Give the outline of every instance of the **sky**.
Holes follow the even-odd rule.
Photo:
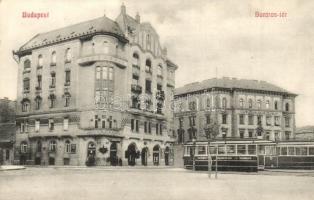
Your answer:
[[[87,1],[75,0],[62,1],[58,0],[0,0],[0,98],[7,97],[11,99],[16,99],[17,71],[17,65],[12,56],[12,51],[17,49],[38,33],[45,32],[105,15],[114,20],[119,13],[122,2],[126,5],[127,13],[134,17],[138,11],[142,21],[150,22],[159,34],[162,46],[168,47],[168,57],[180,67],[176,72],[176,86],[179,87],[191,82],[200,81],[215,77],[235,77],[241,79],[263,80],[279,86],[298,95],[296,99],[296,120],[297,126],[314,125],[314,13],[314,1],[300,0],[244,0],[240,1],[228,0],[171,0],[165,1],[143,0],[91,0]],[[22,12],[49,12],[49,18],[35,19],[22,18]],[[286,17],[256,17],[255,12],[266,13],[286,13]]]

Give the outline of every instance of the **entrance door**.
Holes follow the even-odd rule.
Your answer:
[[[20,157],[20,165],[26,165],[26,155],[22,154]]]
[[[170,151],[169,147],[166,147],[165,150],[165,165],[168,166],[169,164],[169,157]]]
[[[133,143],[129,145],[128,148],[127,153],[128,161],[128,165],[133,166],[136,164],[136,145]]]
[[[159,165],[159,149],[160,149],[159,145],[155,145],[153,149],[153,161],[154,165]]]
[[[148,148],[146,147],[142,149],[141,156],[142,165],[147,166],[147,162],[148,152]]]
[[[94,166],[95,164],[96,147],[96,146],[94,142],[90,142],[88,145],[87,152],[87,158],[86,165],[89,166]]]
[[[112,166],[116,166],[118,162],[117,153],[117,145],[115,142],[111,144],[110,149],[110,162]]]
[[[41,157],[36,157],[35,160],[35,165],[40,165],[41,163]]]
[[[55,158],[53,157],[49,157],[49,165],[55,165]]]

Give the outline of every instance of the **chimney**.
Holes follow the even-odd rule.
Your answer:
[[[126,13],[126,8],[124,4],[125,3],[122,3],[121,8],[121,13],[125,15]]]
[[[140,16],[138,12],[137,11],[135,18],[137,23],[140,23]]]

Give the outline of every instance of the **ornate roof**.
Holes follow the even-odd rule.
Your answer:
[[[108,34],[117,36],[117,37],[125,39],[123,33],[118,24],[114,21],[104,16],[99,18],[98,18],[73,25],[58,29],[44,33],[38,34],[20,48],[19,51],[23,51],[47,45],[49,45],[67,40],[77,38],[88,35],[95,34]]]
[[[274,92],[286,94],[291,95],[296,95],[282,88],[272,84],[265,81],[249,80],[245,79],[227,78],[213,78],[211,79],[205,80],[201,82],[197,82],[191,83],[175,89],[175,95],[182,95],[195,92],[213,88],[237,89],[251,90],[265,92]]]

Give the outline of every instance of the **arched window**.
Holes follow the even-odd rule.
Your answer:
[[[25,98],[21,101],[22,107],[22,112],[28,112],[30,108],[30,100],[26,98]]]
[[[66,63],[71,62],[72,58],[71,50],[69,47],[66,51],[65,56],[65,61]]]
[[[139,56],[136,52],[134,53],[133,54],[133,64],[135,65],[140,66],[140,63]]]
[[[150,34],[147,34],[146,37],[146,44],[148,49],[152,48],[151,47],[151,39]]]
[[[21,141],[20,149],[21,153],[27,153],[28,147],[28,146],[27,142],[23,141],[22,143]]]
[[[249,108],[252,108],[253,106],[253,100],[251,99],[249,99]]]
[[[290,106],[289,103],[286,103],[285,106],[285,110],[288,111],[290,110]]]
[[[71,144],[69,140],[66,140],[65,143],[65,151],[66,153],[70,153],[71,151]]]
[[[55,152],[56,150],[57,144],[55,140],[51,140],[53,141],[50,141],[49,146],[49,151],[51,152]]]
[[[51,57],[51,65],[56,65],[56,53],[57,52],[53,51]]]
[[[163,68],[161,64],[158,65],[158,70],[157,75],[159,76],[163,76]]]
[[[274,103],[274,109],[277,110],[278,110],[278,102],[276,100]]]
[[[239,104],[240,108],[243,108],[244,106],[244,100],[242,98],[239,100]]]
[[[269,104],[270,104],[269,100],[267,100],[265,105],[266,109],[269,109]]]
[[[227,99],[224,97],[222,100],[222,108],[225,108],[223,109],[227,108]]]
[[[261,100],[257,100],[257,105],[258,109],[261,109]]]
[[[28,59],[24,61],[24,70],[30,69],[31,67],[31,63],[29,59]]]
[[[146,72],[151,73],[152,72],[151,67],[151,60],[149,59],[146,60],[145,70]]]
[[[43,57],[44,56],[40,55],[38,57],[38,67],[42,67],[43,65]]]

